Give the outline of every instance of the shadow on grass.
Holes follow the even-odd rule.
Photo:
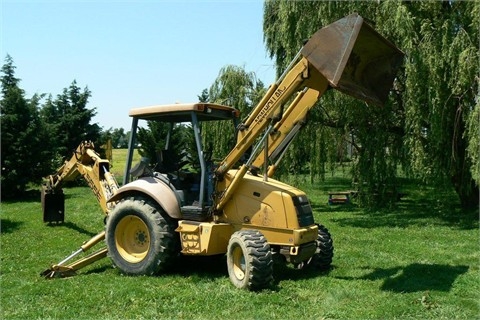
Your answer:
[[[383,268],[377,268],[373,271],[361,277],[338,277],[339,279],[350,280],[369,280],[373,281],[384,279],[380,290],[400,293],[408,293],[433,290],[447,292],[451,290],[454,282],[460,276],[468,271],[469,266],[455,266],[435,264],[424,264],[414,263],[405,267]]]
[[[210,278],[210,279],[228,276],[227,264],[225,255],[211,256],[186,256],[181,255],[177,260],[174,265],[169,271],[169,273],[182,275],[183,276],[190,276],[194,275],[203,278]]]
[[[453,206],[451,208],[438,206],[437,202],[425,200],[423,201],[403,200],[397,204],[395,208],[388,209],[384,209],[377,211],[372,211],[349,209],[356,212],[355,216],[334,218],[334,221],[341,226],[350,227],[366,228],[393,227],[403,228],[414,225],[423,225],[427,224],[442,225],[446,225],[464,230],[478,229],[479,221],[478,210],[466,212],[462,212]],[[340,211],[349,211],[344,209]]]
[[[41,200],[41,193],[40,189],[32,189],[28,190],[23,192],[24,193],[19,194],[14,197],[4,198],[3,197],[2,202],[7,203],[28,202],[40,202]]]
[[[51,228],[62,228],[62,227],[66,228],[71,229],[78,232],[79,233],[84,234],[91,237],[95,236],[97,233],[92,232],[80,227],[76,224],[71,222],[65,222],[61,223],[49,223],[45,225]]]
[[[226,258],[223,254],[222,256],[179,256],[171,268],[160,273],[158,277],[166,274],[197,278],[202,280],[207,279],[212,279],[228,277],[228,272],[226,262]],[[81,270],[77,271],[77,274],[100,274],[115,268],[112,264],[92,268],[86,271]]]
[[[40,187],[37,189],[30,189],[25,191],[20,194],[15,195],[14,197],[2,198],[2,203],[12,204],[15,203],[24,202],[28,203],[29,202],[36,202],[40,203],[41,201],[41,191]],[[71,193],[65,193],[64,196],[65,196],[65,200],[76,197],[76,195]]]
[[[350,178],[340,177],[328,177],[325,181],[317,182],[314,188],[314,192],[318,191],[326,193],[330,191],[342,191],[351,190],[354,188],[352,187],[348,187],[352,185],[351,180]]]
[[[226,255],[221,255],[210,257],[202,256],[181,256],[174,267],[170,272],[176,274],[187,276],[195,275],[204,278],[210,278],[229,277],[228,273]],[[321,271],[311,268],[297,269],[286,263],[274,263],[274,268],[273,273],[275,280],[275,285],[278,285],[279,282],[283,280],[295,280],[315,278],[316,277],[329,274],[333,267],[329,270]]]
[[[274,273],[275,281],[277,284],[283,280],[291,280],[295,281],[305,279],[310,279],[322,276],[328,275],[336,266],[332,266],[327,270],[318,270],[311,268],[298,269],[289,264],[274,264]]]
[[[326,203],[311,202],[311,206],[313,211],[316,212],[323,214],[327,213],[346,212],[360,212],[361,210],[357,205],[352,203],[348,204],[336,204],[330,205]]]
[[[202,256],[182,256],[177,262],[173,269],[169,273],[193,278],[192,280],[198,279],[198,281],[203,281],[211,279],[224,278],[229,278],[226,259],[226,255],[220,255],[218,256],[208,257]],[[274,268],[273,272],[274,280],[272,287],[268,288],[275,291],[279,290],[279,285],[281,281],[288,280],[294,280],[309,279],[328,274],[331,270],[323,271],[319,271],[312,268],[298,269],[293,268],[291,265],[283,263],[274,263]]]
[[[18,221],[14,221],[7,219],[1,219],[0,222],[0,234],[5,234],[13,232],[19,229],[23,223],[23,222]]]
[[[216,256],[180,256],[174,264],[169,270],[165,271],[158,275],[160,277],[163,275],[178,275],[187,278],[193,282],[203,282],[221,278],[229,278],[225,254]],[[267,288],[275,291],[279,291],[279,283],[284,280],[292,280],[311,279],[320,276],[328,275],[331,269],[324,271],[319,271],[309,268],[301,270],[293,268],[290,265],[277,263],[274,266],[274,282],[271,288]],[[101,274],[116,268],[112,264],[93,267],[85,271],[79,269],[75,275],[82,275]]]
[[[104,273],[109,270],[113,269],[113,266],[109,265],[111,266],[105,266],[97,267],[90,269],[86,271],[81,270],[77,271],[77,274],[82,274],[86,275],[93,274],[100,274]]]
[[[310,197],[311,204],[315,213],[326,214],[332,214],[332,218],[341,225],[364,228],[391,227],[405,227],[413,225],[424,225],[425,223],[439,225],[446,225],[465,230],[475,229],[479,228],[479,208],[467,211],[461,209],[458,197],[453,190],[446,190],[442,188],[428,187],[423,185],[419,185],[417,181],[404,178],[397,178],[399,191],[404,195],[400,200],[376,209],[369,209],[358,207],[355,198],[352,204],[329,206],[326,200],[319,200],[318,194],[322,194],[323,198],[327,198],[329,191],[343,191],[352,190],[350,179],[341,177],[327,177],[326,181],[307,185],[309,189],[308,194],[318,195]],[[339,214],[337,219],[335,213],[356,213],[348,216]]]

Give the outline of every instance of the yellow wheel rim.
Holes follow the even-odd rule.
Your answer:
[[[232,256],[233,268],[233,272],[235,276],[238,280],[243,280],[245,276],[246,266],[245,259],[242,248],[238,245],[233,248]]]
[[[144,221],[138,217],[133,215],[128,215],[119,222],[115,230],[115,237],[116,247],[120,255],[127,261],[131,263],[137,263],[143,260],[146,256],[149,250],[150,244],[150,238],[148,228]]]

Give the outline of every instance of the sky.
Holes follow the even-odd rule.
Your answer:
[[[210,87],[223,67],[227,65],[243,66],[247,72],[253,72],[267,86],[275,81],[275,63],[268,57],[263,40],[262,24],[263,12],[263,1],[245,0],[230,1],[158,0],[123,1],[93,0],[72,1],[60,0],[1,0],[0,16],[1,24],[0,52],[3,64],[8,53],[14,61],[16,77],[21,79],[20,86],[29,98],[36,93],[46,93],[56,97],[75,80],[80,88],[88,87],[91,92],[88,109],[96,108],[97,115],[92,120],[105,130],[112,128],[122,128],[129,131],[131,120],[127,113],[131,108],[164,104],[197,102],[202,90]]]

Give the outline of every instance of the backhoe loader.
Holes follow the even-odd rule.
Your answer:
[[[180,104],[144,107],[130,110],[129,115],[132,119],[131,133],[123,183],[106,201],[108,210],[105,230],[86,243],[75,253],[43,272],[46,277],[66,276],[107,254],[121,272],[131,275],[151,275],[160,273],[171,266],[179,255],[213,256],[226,254],[227,267],[230,280],[237,288],[259,290],[270,286],[273,280],[273,261],[281,261],[302,268],[328,269],[332,262],[334,248],[331,235],[323,225],[315,222],[309,200],[304,192],[272,178],[276,167],[293,139],[305,122],[308,112],[328,89],[333,88],[371,104],[382,105],[386,100],[397,70],[403,59],[403,53],[375,31],[357,14],[352,14],[317,31],[304,45],[278,80],[270,86],[265,95],[244,121],[240,121],[239,111],[232,107],[211,103]],[[165,138],[165,148],[159,154],[159,161],[152,167],[145,159],[132,168],[132,160],[139,121],[156,121],[168,124],[170,129]],[[222,161],[214,161],[202,143],[202,128],[215,121],[230,121],[236,130],[235,145]],[[172,158],[174,130],[180,126],[192,131],[196,151],[195,163],[186,164]],[[69,259],[104,239],[107,247],[77,262],[67,265]],[[210,141],[215,141],[215,137],[203,137]],[[44,211],[50,207],[45,200]]]

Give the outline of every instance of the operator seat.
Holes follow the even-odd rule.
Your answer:
[[[178,165],[176,164],[175,157],[174,153],[170,150],[162,150],[157,152],[158,164],[158,168],[159,172],[163,173],[167,173],[176,172],[178,169]]]
[[[177,172],[183,167],[190,162],[189,158],[184,151],[179,157],[174,151],[170,150],[162,150],[158,152],[157,151],[158,165],[159,172],[164,173],[168,173]]]

